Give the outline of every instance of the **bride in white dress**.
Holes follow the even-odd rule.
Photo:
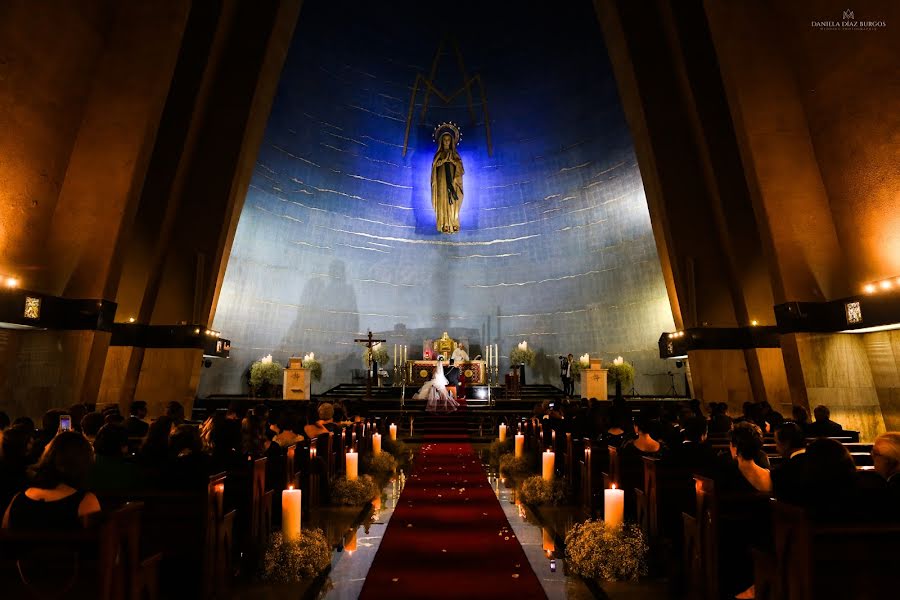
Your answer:
[[[415,399],[427,399],[426,407],[426,411],[433,412],[452,412],[456,410],[459,405],[449,394],[447,389],[448,381],[443,372],[443,361],[439,359],[431,380],[427,381],[413,397]]]

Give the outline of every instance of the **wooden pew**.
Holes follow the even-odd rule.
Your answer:
[[[607,446],[595,446],[589,438],[584,438],[583,443],[584,448],[580,462],[580,502],[589,517],[594,517],[600,504],[603,488],[603,467],[609,462]]]
[[[140,600],[143,590],[151,590],[145,597],[154,598],[152,581],[145,586],[139,552],[142,504],[132,503],[114,510],[106,510],[85,519],[86,529],[73,531],[14,531],[0,528],[0,584],[4,598],[52,598],[111,600]]]
[[[271,531],[273,492],[266,489],[266,479],[267,461],[265,457],[254,459],[248,457],[245,466],[228,472],[228,481],[225,487],[225,501],[228,508],[236,511],[234,536],[235,542],[235,560],[243,557],[245,566],[254,569],[257,561],[266,545]]]
[[[636,490],[638,522],[642,529],[649,539],[664,538],[680,542],[682,537],[682,524],[681,513],[690,511],[695,501],[694,478],[694,468],[671,464],[654,457],[642,457],[644,472],[644,481],[643,490]]]
[[[888,598],[897,596],[900,579],[897,572],[900,543],[900,522],[860,521],[857,517],[846,520],[822,520],[812,517],[806,509],[779,502],[772,501],[774,551],[770,553],[759,550],[755,551],[756,598],[763,600],[813,600],[819,598]]]
[[[160,586],[165,597],[185,593],[204,598],[221,597],[229,592],[232,574],[231,559],[234,547],[233,536],[235,511],[226,512],[224,503],[226,475],[222,473],[210,477],[205,487],[190,491],[145,490],[107,493],[98,495],[102,506],[122,506],[136,501],[144,506],[140,516],[141,528],[141,556],[161,555],[160,569]]]
[[[690,597],[706,600],[717,600],[723,596],[727,584],[732,583],[738,569],[742,564],[750,569],[749,545],[753,541],[750,536],[755,532],[759,533],[760,523],[769,523],[769,497],[764,494],[719,494],[713,480],[702,476],[694,476],[696,502],[694,515],[683,513],[684,539],[683,551],[684,569]]]

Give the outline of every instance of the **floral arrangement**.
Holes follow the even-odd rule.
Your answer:
[[[513,453],[507,453],[500,456],[499,463],[499,468],[502,475],[514,478],[521,477],[531,473],[531,468],[527,458],[516,458]]]
[[[536,359],[536,355],[527,345],[527,341],[523,341],[517,345],[518,346],[509,353],[510,364],[515,365],[524,364],[530,367],[534,367]]]
[[[383,436],[382,447],[384,451],[390,454],[399,461],[404,461],[411,455],[411,451],[405,442],[399,439],[397,440],[391,440],[389,436]]]
[[[626,524],[620,527],[609,527],[601,520],[589,520],[573,527],[566,536],[566,564],[571,571],[583,577],[594,579],[599,578],[606,581],[635,581],[647,574],[647,559],[648,547],[643,533],[640,528],[632,524]]]
[[[389,452],[382,452],[377,455],[372,455],[367,464],[367,472],[377,475],[391,475],[395,473],[398,465],[396,460]]]
[[[322,375],[322,367],[320,362],[315,359],[315,354],[311,352],[304,356],[302,363],[303,368],[310,369],[310,374],[315,381],[321,381]]]
[[[378,363],[379,366],[387,365],[390,360],[390,357],[384,343],[378,343],[373,346],[371,350],[371,359]],[[370,368],[370,357],[368,348],[364,348],[362,356],[364,368]]]
[[[634,367],[628,363],[620,356],[613,361],[613,364],[608,367],[608,376],[611,381],[621,383],[622,387],[626,387],[632,384],[635,374]]]
[[[544,480],[541,476],[535,475],[525,480],[522,484],[520,491],[520,498],[524,503],[532,505],[558,505],[565,504],[571,495],[567,483],[564,479],[555,479],[549,482]]]
[[[283,379],[283,368],[281,364],[273,360],[270,354],[253,363],[250,369],[250,385],[255,388],[263,386],[267,384],[272,385],[278,385],[282,383]]]
[[[362,505],[372,500],[379,491],[372,477],[368,475],[364,475],[352,481],[342,477],[335,478],[332,484],[330,493],[331,503],[335,505],[358,506]]]
[[[507,439],[501,442],[498,437],[492,441],[489,449],[490,463],[494,465],[498,464],[501,455],[507,454],[512,452],[514,448],[514,438],[508,433]],[[512,428],[508,428],[508,432],[512,432]]]
[[[304,530],[299,540],[286,540],[280,532],[274,532],[270,539],[270,544],[265,551],[262,570],[262,576],[264,580],[276,583],[296,583],[304,579],[314,578],[330,566],[332,551],[324,533],[319,529],[313,530]]]

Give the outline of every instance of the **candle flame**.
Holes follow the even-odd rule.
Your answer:
[[[616,489],[616,485],[614,484],[612,484],[611,489],[615,490]]]
[[[289,490],[293,490],[294,488],[293,484],[289,485],[288,488]]]

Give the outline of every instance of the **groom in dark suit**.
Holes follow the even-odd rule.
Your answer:
[[[448,381],[448,386],[457,386],[459,382],[460,372],[459,368],[454,365],[455,360],[451,358],[449,361],[448,366],[444,373],[444,374]]]

